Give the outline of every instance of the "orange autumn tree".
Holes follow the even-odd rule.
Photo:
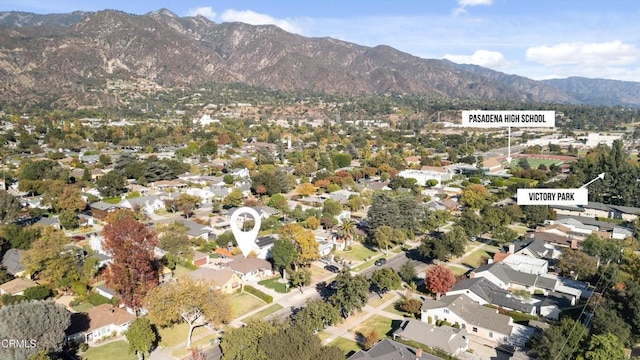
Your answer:
[[[103,244],[104,250],[110,253],[112,257],[112,262],[109,266],[105,275],[107,285],[115,290],[124,304],[136,310],[142,306],[144,296],[159,283],[159,267],[152,250],[159,244],[155,233],[145,225],[128,216],[116,217],[113,222],[106,225],[103,232],[105,238]]]
[[[426,273],[425,282],[426,287],[432,292],[436,294],[436,299],[439,299],[441,294],[446,292],[456,283],[456,279],[453,273],[450,269],[445,266],[440,264],[429,268]]]

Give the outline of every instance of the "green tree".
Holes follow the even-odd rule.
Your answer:
[[[181,279],[180,281],[170,283],[154,288],[145,298],[150,320],[160,326],[166,326],[183,321],[189,325],[186,347],[191,347],[191,339],[194,328],[207,324],[217,327],[229,322],[232,316],[231,304],[227,295],[211,288],[211,284],[203,283],[195,283],[186,279]]]
[[[353,239],[356,233],[357,229],[355,221],[349,218],[344,218],[339,226],[338,224],[337,233],[338,237],[345,240],[345,246],[350,246]]]
[[[59,214],[58,218],[60,222],[60,224],[63,228],[68,230],[77,228],[79,224],[78,225],[78,221],[77,216],[75,212],[70,210],[64,210]]]
[[[560,258],[558,264],[558,268],[563,274],[568,275],[576,279],[588,279],[596,273],[597,269],[597,265],[596,260],[580,250],[566,249]]]
[[[194,195],[190,195],[186,193],[181,193],[176,200],[176,205],[179,210],[183,212],[184,215],[188,218],[193,214],[193,210],[199,205],[201,201],[199,197]]]
[[[423,230],[427,232],[432,231],[446,224],[450,219],[451,215],[448,211],[444,210],[435,210],[426,209],[421,223]]]
[[[336,201],[331,199],[327,199],[324,203],[322,213],[331,216],[335,216],[339,215],[342,211],[342,205]]]
[[[317,332],[322,330],[328,326],[334,325],[340,321],[340,315],[336,307],[334,307],[331,303],[321,300],[308,300],[305,307],[299,311],[294,316],[294,322],[299,325],[303,326],[314,332]]]
[[[463,191],[460,197],[460,202],[462,205],[470,207],[474,209],[479,209],[483,208],[490,203],[490,194],[488,190],[483,185],[479,184],[469,184]]]
[[[222,202],[223,207],[229,208],[232,207],[237,207],[242,206],[244,198],[244,196],[240,190],[239,189],[235,189],[224,198]]]
[[[208,140],[202,144],[198,152],[202,155],[214,155],[216,154],[218,150],[217,143],[213,140]]]
[[[395,235],[394,229],[386,225],[384,225],[379,227],[375,230],[373,238],[374,242],[379,249],[388,252],[389,246],[393,244],[394,235]]]
[[[307,285],[311,282],[311,270],[304,268],[298,270],[290,272],[290,278],[292,286],[298,287],[301,293],[303,293],[303,287]]]
[[[500,245],[501,244],[507,243],[512,241],[518,237],[518,233],[506,226],[500,226],[496,228],[495,228],[492,233],[492,238],[497,241]]]
[[[147,318],[136,318],[129,326],[125,334],[127,341],[129,344],[129,351],[137,355],[138,359],[143,360],[149,353],[154,343],[156,342],[158,335],[151,323]]]
[[[285,279],[286,269],[290,268],[290,267],[297,258],[299,254],[298,253],[295,245],[291,240],[285,239],[278,239],[274,241],[273,246],[270,251],[271,256],[275,267],[282,272],[283,279]]]
[[[169,224],[159,226],[158,230],[160,247],[163,250],[175,256],[181,256],[186,257],[190,256],[193,252],[189,238],[187,233],[188,229],[184,224],[176,221]]]
[[[632,344],[631,328],[629,324],[625,322],[625,320],[620,317],[616,309],[614,309],[611,301],[609,301],[601,306],[596,306],[591,329],[593,335],[604,335],[610,333],[616,336],[620,342],[626,346],[631,346]]]
[[[521,207],[523,215],[525,220],[528,225],[535,225],[540,224],[546,220],[550,219],[551,215],[550,211],[548,206],[544,205],[529,205]]]
[[[33,346],[15,347],[1,347],[0,352],[2,359],[24,359],[41,351],[47,352],[54,352],[61,351],[66,343],[65,331],[71,323],[71,314],[64,306],[48,301],[26,301],[11,305],[5,305],[0,310],[0,339],[25,339]]]
[[[550,326],[542,335],[532,340],[532,350],[538,359],[573,359],[573,355],[576,350],[581,351],[587,332],[587,330],[582,323],[576,321],[570,318],[564,317],[559,324]]]
[[[96,181],[96,185],[101,195],[107,197],[114,197],[118,196],[124,192],[125,183],[125,179],[118,171],[112,170],[102,176]]]
[[[583,241],[583,251],[589,255],[600,259],[601,262],[607,262],[612,261],[616,262],[621,259],[623,245],[621,241],[614,239],[605,239],[595,234],[591,234]]]
[[[588,348],[584,355],[584,360],[624,360],[629,358],[626,353],[624,346],[615,335],[609,333],[601,335],[593,335],[589,341]]]
[[[18,217],[19,213],[22,208],[21,204],[15,197],[4,190],[0,190],[0,224],[7,224],[12,222]]]
[[[417,273],[415,267],[410,261],[406,261],[406,262],[402,264],[399,270],[399,274],[402,279],[403,280],[407,283],[409,283],[414,282],[417,276]]]
[[[366,304],[368,298],[369,288],[369,281],[362,275],[352,276],[348,268],[344,268],[337,276],[335,280],[337,283],[337,289],[335,294],[331,296],[330,300],[332,304],[334,304],[344,318],[346,318],[355,311],[360,311]]]
[[[401,279],[397,272],[393,269],[389,267],[386,267],[375,270],[372,274],[371,277],[371,282],[377,290],[378,294],[382,299],[382,294],[390,290],[394,290],[400,288],[401,284]]]
[[[262,339],[268,335],[277,333],[278,329],[274,324],[261,320],[250,322],[242,327],[229,329],[225,332],[225,336],[222,338],[221,347],[225,360],[269,360],[263,349],[260,345]]]

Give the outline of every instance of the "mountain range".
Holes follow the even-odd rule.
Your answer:
[[[578,78],[538,81],[515,75],[510,75],[477,66],[456,64],[446,60],[423,59],[386,46],[367,47],[331,38],[311,38],[289,33],[273,25],[254,26],[242,23],[215,23],[202,16],[180,17],[165,9],[142,15],[135,15],[113,10],[43,15],[19,12],[0,12],[0,99],[15,104],[45,103],[71,107],[96,104],[109,83],[151,84],[165,88],[190,88],[209,83],[242,83],[253,86],[285,90],[307,90],[337,94],[419,94],[434,98],[603,105],[640,106],[640,83],[609,80]]]

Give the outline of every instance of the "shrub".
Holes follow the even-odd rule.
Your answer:
[[[77,295],[81,297],[85,297],[87,295],[88,291],[88,286],[87,282],[82,281],[72,282],[71,287],[72,291]]]
[[[430,316],[428,316],[427,320],[428,324],[432,324],[433,322],[433,318]]]
[[[364,334],[360,334],[361,336],[362,341],[360,344],[363,349],[368,350],[374,346],[381,338],[380,334],[374,329],[373,329]]]
[[[243,289],[248,293],[249,293],[259,298],[269,304],[273,302],[273,297],[249,285],[244,285]]]
[[[0,298],[0,302],[2,302],[2,305],[11,305],[16,304],[24,300],[25,300],[25,296],[21,295],[15,295],[15,296],[8,294],[3,294]]]
[[[83,352],[87,351],[89,347],[88,344],[83,342],[79,345],[79,349],[82,353]]]
[[[28,288],[24,291],[24,295],[27,300],[43,300],[49,298],[52,294],[52,293],[51,289],[45,286],[37,286],[29,288]]]
[[[422,304],[419,300],[412,298],[409,298],[401,300],[398,303],[398,308],[402,311],[412,314],[416,314],[420,313],[420,311]]]

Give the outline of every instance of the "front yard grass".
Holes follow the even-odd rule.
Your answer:
[[[77,312],[85,312],[95,306],[88,302],[85,302],[73,307],[73,309]]]
[[[382,257],[387,257],[389,256],[381,253],[380,252],[380,256],[377,256],[373,258],[368,261],[361,264],[351,269],[351,271],[358,272],[366,269],[370,267],[371,266],[373,266],[376,260]]]
[[[266,287],[274,290],[279,293],[286,293],[290,291],[291,289],[287,287],[285,283],[281,282],[281,277],[279,276],[274,278],[263,280],[257,283]]]
[[[186,276],[191,272],[194,271],[189,269],[181,265],[177,264],[175,269],[173,270],[173,274],[176,278],[180,279]]]
[[[90,347],[87,351],[80,353],[82,358],[86,360],[110,360],[114,359],[123,360],[137,360],[137,356],[129,353],[129,345],[126,341],[122,340],[111,342],[104,345],[98,346],[94,346]]]
[[[278,304],[274,304],[260,311],[245,319],[244,318],[244,322],[252,321],[256,321],[264,318],[282,309],[283,307],[282,305]]]
[[[176,324],[170,327],[162,328],[158,327],[158,331],[160,338],[159,347],[168,348],[173,347],[183,342],[187,342],[187,336],[189,329],[188,323],[183,322],[182,323]],[[212,332],[204,326],[200,326],[195,328],[193,332],[192,339],[201,336],[210,332]]]
[[[380,253],[370,249],[362,245],[357,243],[352,243],[350,251],[336,251],[335,254],[345,259],[356,262],[362,261],[372,257]]]
[[[447,265],[448,268],[452,271],[455,276],[460,276],[466,274],[468,270],[464,268],[457,266],[453,266]]]
[[[373,299],[368,302],[369,305],[375,308],[390,300],[397,295],[393,292],[387,292],[383,294],[382,298],[379,296],[374,297]]]
[[[209,335],[211,336],[206,336],[202,338],[192,342],[192,348],[196,348],[200,349],[210,344],[211,340],[217,338],[217,336],[215,335]],[[184,348],[183,349],[179,349],[172,352],[171,356],[178,358],[183,358],[188,355],[190,351],[188,349]]]
[[[334,346],[335,346],[339,348],[343,351],[346,356],[349,356],[356,352],[360,350],[360,348],[356,342],[355,341],[340,337],[339,337],[327,345]]]
[[[246,292],[242,292],[234,295],[231,297],[232,309],[234,318],[237,318],[254,310],[266,304],[265,302],[258,298]]]
[[[374,315],[355,328],[353,332],[365,334],[372,330],[376,330],[380,336],[385,337],[391,332],[392,328],[392,319],[387,318],[379,315]]]
[[[491,256],[486,249],[481,248],[464,257],[461,262],[465,265],[469,266],[473,268],[476,268],[486,263],[487,258],[488,260]]]
[[[384,311],[402,316],[406,317],[410,317],[412,318],[414,317],[410,314],[397,309],[396,307],[399,301],[403,299],[397,299],[399,300],[389,305],[383,309]]]
[[[311,281],[312,283],[316,283],[325,278],[331,275],[332,273],[318,266],[313,265],[315,266],[311,266]]]

